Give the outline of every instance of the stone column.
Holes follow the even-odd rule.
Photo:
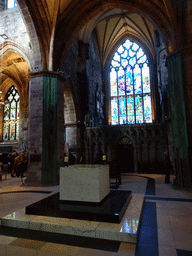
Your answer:
[[[61,166],[63,161],[64,137],[63,91],[62,92],[63,83],[58,76],[58,73],[43,71],[42,72],[32,73],[29,87],[29,112],[28,135],[28,150],[29,156],[28,177],[26,181],[26,185],[45,185],[58,184],[59,180],[59,166]]]
[[[191,63],[188,62],[188,58],[186,53],[186,49],[183,48],[181,51],[176,52],[170,56],[167,61],[169,76],[169,96],[170,100],[172,129],[173,145],[175,159],[176,169],[176,181],[178,186],[185,187],[192,187],[191,179],[190,162],[192,162],[189,155],[191,142],[192,142],[192,132],[191,134],[192,124],[191,119],[192,115],[191,106],[192,108],[191,99],[191,71],[190,67]],[[188,48],[188,53],[192,52]]]

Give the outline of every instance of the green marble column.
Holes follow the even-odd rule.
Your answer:
[[[181,59],[181,55],[182,54],[178,53],[173,55],[168,58],[167,62],[169,81],[169,96],[170,102],[171,120],[172,126],[173,146],[176,168],[176,177],[178,185],[182,187],[186,187],[190,186],[190,170],[189,165],[188,144],[187,123],[186,116],[185,103],[183,87],[183,83]]]
[[[58,177],[57,168],[58,170],[57,161],[57,153],[58,149],[57,136],[57,88],[58,80],[57,76],[45,74],[44,76],[43,83],[43,127],[42,150],[42,173],[41,180],[42,184],[54,184],[58,183]]]

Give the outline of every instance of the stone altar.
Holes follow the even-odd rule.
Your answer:
[[[79,164],[77,165],[73,165],[66,167],[60,167],[60,200],[71,201],[88,202],[99,203],[108,195],[110,191],[109,176],[109,165],[99,165]]]

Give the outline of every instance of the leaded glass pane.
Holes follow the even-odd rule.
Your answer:
[[[125,87],[126,89],[125,85],[126,87],[125,82],[125,77],[123,68],[120,68],[118,72],[118,95],[120,96],[125,95],[125,89],[126,91]]]
[[[140,94],[142,93],[142,89],[141,76],[141,68],[137,65],[136,64],[134,71],[134,82],[135,80],[134,86],[135,94]]]
[[[134,67],[136,63],[136,57],[132,57],[134,58],[130,58],[129,63],[132,67]]]
[[[142,51],[141,47],[137,53],[137,59],[139,60],[144,54],[143,49]],[[138,63],[140,63],[139,61]]]
[[[16,103],[14,100],[11,104],[11,112],[10,119],[15,119],[16,117]]]
[[[132,41],[130,40],[126,40],[123,44],[123,46],[127,49],[129,49],[131,47],[132,43]]]
[[[121,55],[123,53],[124,49],[122,46],[122,45],[118,48],[117,53],[118,51]]]
[[[16,125],[16,140],[20,139],[19,138],[19,122],[17,122]]]
[[[20,113],[20,102],[18,102],[17,105],[17,119],[19,119]]]
[[[123,54],[121,54],[122,59],[123,58],[127,58],[128,56],[127,57],[128,54],[126,49]]]
[[[128,124],[132,124],[135,123],[134,108],[134,98],[131,96],[130,95],[127,99],[127,104],[128,118]]]
[[[114,68],[113,68],[110,73],[110,77],[111,89],[111,96],[117,96],[117,73]]]
[[[115,97],[111,102],[111,112],[112,120],[112,124],[118,124],[118,111],[117,100]]]
[[[116,61],[112,60],[112,66],[115,67],[120,67],[120,63]]]
[[[119,116],[122,117],[126,117],[126,102],[124,97],[123,97],[119,99]]]
[[[138,96],[135,97],[135,101],[136,117],[136,123],[143,123],[143,108],[142,101],[142,97],[138,95]]]
[[[133,94],[133,78],[132,69],[129,65],[127,68],[126,77],[126,90],[127,94]]]
[[[114,55],[112,59],[110,67],[111,69],[110,73],[111,95],[111,124],[123,124],[127,123],[130,124],[148,122],[152,122],[151,102],[150,89],[150,76],[148,64],[148,60],[143,50],[139,45],[134,42],[130,40],[126,40],[117,50]]]
[[[17,100],[18,102],[19,96],[17,93],[14,98],[15,98],[16,102]]]
[[[129,55],[130,57],[134,57],[135,56],[135,52],[134,52],[131,50],[129,50]]]
[[[122,66],[125,68],[128,64],[128,60],[126,59],[122,59]]]
[[[132,48],[135,52],[136,51],[139,49],[139,46],[135,43],[133,43]]]
[[[10,126],[10,134],[9,139],[11,140],[15,140],[15,123],[11,123]]]
[[[114,58],[115,61],[120,62],[120,55],[117,53],[115,53]]]
[[[13,98],[13,95],[11,93],[8,98],[8,102],[9,100],[11,102]]]
[[[152,117],[151,102],[151,97],[150,95],[146,95],[144,98],[144,114],[145,122],[147,123],[151,123],[152,121]]]
[[[5,122],[3,126],[3,140],[8,140],[8,138],[9,126],[8,122]]]
[[[150,93],[150,82],[149,73],[149,69],[147,65],[148,64],[144,64],[142,71],[143,81],[143,92],[146,93]]]
[[[7,8],[12,8],[16,6],[17,6],[16,1],[14,0],[7,0]]]
[[[9,111],[10,105],[8,104],[7,103],[4,107],[4,120],[9,120]]]

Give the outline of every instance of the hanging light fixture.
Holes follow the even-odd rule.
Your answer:
[[[2,78],[3,64],[3,51],[4,43],[4,39],[8,39],[8,36],[5,34],[0,34],[0,37],[3,38],[2,49],[1,59],[1,63],[0,78],[0,110],[6,103],[6,102],[2,97],[2,92],[1,88],[2,84]]]

